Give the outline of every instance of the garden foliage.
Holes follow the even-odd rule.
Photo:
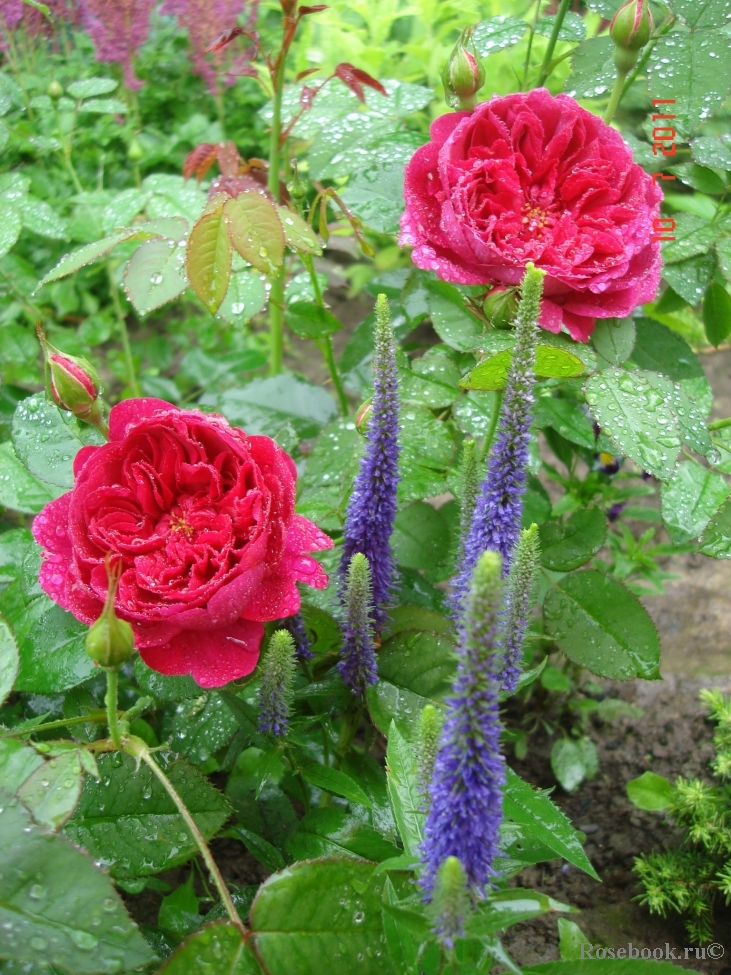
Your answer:
[[[713,399],[696,352],[731,336],[731,142],[724,130],[731,77],[727,3],[634,4],[651,27],[623,39],[608,30],[620,0],[568,4],[412,3],[196,2],[0,1],[4,64],[0,76],[0,842],[0,972],[40,975],[230,972],[234,975],[308,975],[324,966],[370,975],[519,970],[499,940],[511,924],[571,907],[511,884],[526,866],[560,858],[598,880],[576,830],[552,799],[513,772],[506,751],[523,757],[537,728],[553,733],[552,769],[567,791],[597,771],[588,717],[611,712],[594,679],[659,679],[659,636],[640,598],[663,589],[658,557],[678,550],[731,559],[731,421],[708,421]],[[222,879],[232,850],[261,883],[237,886]],[[341,286],[364,312],[343,342]],[[658,138],[651,99],[672,99],[672,124]],[[651,239],[661,202],[675,240],[660,245]],[[478,830],[455,829],[455,795],[464,814],[482,811]],[[576,972],[574,961],[524,971]],[[581,246],[601,256],[577,272]],[[560,117],[558,142],[540,142]],[[156,904],[139,927],[140,903]],[[475,157],[494,168],[476,176]]]

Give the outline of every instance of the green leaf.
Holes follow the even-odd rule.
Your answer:
[[[286,850],[297,860],[312,859],[336,856],[356,857],[375,862],[380,862],[397,857],[400,851],[391,843],[384,839],[378,831],[355,816],[343,809],[332,807],[315,809],[305,815],[298,825],[297,831],[291,834],[286,841]]]
[[[712,281],[705,293],[703,308],[703,316],[706,335],[710,343],[717,348],[731,333],[731,297],[724,286]]]
[[[510,820],[524,827],[534,837],[555,853],[599,881],[599,878],[585,854],[578,834],[564,814],[548,797],[544,792],[536,791],[508,767],[506,770],[507,780],[504,796],[504,815]]]
[[[485,57],[494,52],[514,45],[520,41],[526,32],[528,25],[524,20],[515,17],[499,15],[481,22],[476,26],[472,39],[479,56]]]
[[[279,215],[274,204],[256,191],[245,191],[234,199],[228,199],[224,205],[223,211],[233,245],[242,258],[263,273],[272,276],[281,265],[284,255],[285,237]]]
[[[327,336],[341,329],[342,325],[337,318],[324,308],[312,302],[302,301],[295,301],[288,306],[285,313],[285,319],[288,326],[294,333],[303,338],[316,339]]]
[[[519,888],[490,891],[486,903],[478,907],[466,924],[466,935],[493,934],[506,929],[516,924],[551,911],[561,911],[572,912],[573,908],[537,891]]]
[[[294,249],[318,256],[322,254],[322,249],[316,234],[312,227],[294,211],[282,206],[277,206],[277,211],[279,215],[286,245]]]
[[[404,922],[399,912],[399,899],[390,877],[386,877],[382,894],[383,910],[382,918],[383,928],[389,955],[400,975],[416,975],[416,964],[418,948],[421,938],[415,939],[409,925]],[[406,860],[413,859],[405,855],[402,859]]]
[[[129,917],[108,876],[93,865],[91,858],[64,839],[33,824],[28,813],[17,799],[3,792],[0,796],[0,861],[4,865],[0,882],[0,916],[3,926],[2,957],[44,969],[52,964],[76,975],[103,975],[136,969],[154,961],[154,955]]]
[[[410,369],[401,369],[399,378],[401,401],[419,403],[432,409],[442,408],[448,406],[461,396],[458,387],[460,376],[460,369],[456,363],[440,349],[435,351],[429,351],[423,356],[413,361]]]
[[[689,186],[703,194],[720,195],[724,193],[726,182],[711,169],[692,163],[685,163],[669,167],[669,172],[677,176],[685,185]]]
[[[67,822],[77,805],[82,787],[82,773],[81,754],[77,748],[56,756],[47,761],[24,781],[16,793],[31,813],[35,822],[50,829],[57,831]]]
[[[588,942],[587,936],[576,923],[560,917],[557,921],[559,936],[559,953],[561,960],[581,959],[581,947]]]
[[[673,480],[662,485],[662,517],[671,539],[677,544],[681,544],[693,538],[697,538],[703,533],[712,517],[728,496],[731,490],[721,475],[692,462],[684,462],[679,465]]]
[[[139,687],[144,693],[153,697],[159,702],[180,701],[192,698],[198,698],[201,694],[201,687],[189,676],[181,676],[175,677],[162,675],[148,667],[139,655],[134,662],[134,676]]]
[[[396,559],[399,564],[408,568],[427,569],[438,565],[443,562],[449,551],[450,537],[449,527],[439,511],[425,502],[417,502],[397,513],[391,542]]]
[[[586,26],[582,17],[578,14],[571,11],[567,11],[558,33],[558,41],[582,42],[586,35]],[[556,15],[550,15],[541,18],[535,26],[535,33],[543,36],[550,37],[552,33],[556,19]]]
[[[397,234],[399,229],[399,220],[404,208],[403,184],[404,180],[404,161],[378,161],[373,165],[359,165],[342,195],[343,201],[356,216],[367,226],[379,232],[387,234]]]
[[[207,924],[187,938],[166,961],[156,975],[188,975],[209,973],[217,975],[261,975],[261,970],[251,949],[244,939],[240,930],[230,920],[221,920]]]
[[[654,387],[648,375],[640,371],[630,373],[618,368],[610,368],[588,379],[585,386],[586,400],[603,431],[616,443],[620,451],[627,455],[641,467],[662,480],[668,480],[672,477],[681,442],[674,414],[659,391]]]
[[[134,759],[126,755],[100,755],[99,762],[101,781],[86,779],[78,810],[63,832],[107,865],[113,877],[125,878],[155,874],[184,862],[197,851],[196,843],[167,793],[149,768],[143,764],[136,772]],[[185,762],[172,763],[166,772],[206,839],[211,839],[228,817],[231,810],[225,798],[210,785],[203,775]]]
[[[103,114],[116,114],[125,115],[128,111],[128,106],[123,102],[118,99],[105,99],[99,98],[83,102],[78,110],[80,114],[84,113]]]
[[[704,414],[690,397],[686,391],[685,387],[679,383],[674,383],[665,377],[654,373],[648,372],[644,374],[649,382],[659,393],[673,414],[680,434],[681,440],[694,450],[701,454],[706,455],[712,450],[710,435],[707,429]]]
[[[218,316],[231,324],[238,325],[249,320],[264,308],[267,298],[265,289],[260,275],[248,268],[244,270],[232,273],[226,295],[218,311]]]
[[[203,917],[199,914],[200,902],[195,893],[193,884],[194,872],[191,871],[186,882],[181,885],[163,898],[158,913],[158,925],[162,930],[171,934],[176,940],[181,939],[200,926]]]
[[[512,353],[510,349],[506,349],[483,361],[458,384],[463,388],[479,390],[493,390],[504,389],[512,360]],[[580,358],[567,350],[539,344],[536,349],[536,358],[533,371],[537,376],[549,378],[568,378],[583,374],[584,364]]]
[[[589,561],[604,545],[607,531],[606,520],[603,514],[597,507],[576,511],[565,524],[555,521],[544,522],[539,529],[542,565],[553,571],[567,572],[577,568]]]
[[[15,738],[0,739],[0,775],[3,787],[8,793],[15,793],[22,785],[37,769],[45,764],[40,754],[33,748],[22,743]]]
[[[17,205],[20,211],[24,227],[39,235],[53,239],[65,239],[67,235],[66,224],[49,204],[44,201],[38,200],[32,197],[27,196],[17,200]]]
[[[451,348],[461,351],[470,351],[479,347],[483,337],[482,328],[475,318],[468,313],[461,294],[453,288],[444,294],[435,290],[430,292],[428,300],[430,315],[434,329],[442,340]],[[449,293],[450,297],[444,295]]]
[[[673,800],[675,790],[668,779],[651,771],[645,771],[642,775],[628,782],[626,788],[628,798],[637,808],[648,811],[659,811],[667,808]]]
[[[731,170],[731,142],[727,133],[717,135],[700,137],[693,140],[691,146],[693,157],[698,164],[706,167],[727,170]]]
[[[0,505],[11,510],[31,514],[35,514],[56,496],[49,488],[37,480],[18,459],[11,443],[5,442],[0,444]]]
[[[680,262],[701,254],[705,254],[721,232],[718,226],[696,215],[687,213],[681,213],[676,216],[676,226],[673,232],[674,241],[668,242],[663,249],[663,256],[667,264]]]
[[[499,408],[500,403],[495,391],[471,391],[459,398],[453,407],[452,414],[455,421],[463,433],[467,434],[472,437],[484,437],[491,428],[495,413]]]
[[[265,881],[258,893],[251,911],[251,928],[258,955],[270,975],[308,975],[324,969],[341,972],[357,971],[361,975],[394,975],[394,970],[384,950],[381,916],[381,879],[373,879],[373,865],[352,859],[298,863]]]
[[[611,365],[621,365],[632,353],[634,347],[636,333],[635,322],[632,317],[621,319],[611,318],[598,320],[591,338],[592,343],[597,352]]]
[[[687,0],[672,0],[671,8],[674,13],[691,28],[720,28],[728,25],[730,18],[729,9],[725,0]]]
[[[240,838],[249,852],[272,873],[282,869],[286,866],[285,861],[278,849],[260,835],[237,824],[230,832]]]
[[[632,361],[642,369],[658,372],[675,381],[700,378],[705,376],[698,358],[684,339],[666,326],[643,316],[636,321],[636,340],[632,355]]]
[[[569,658],[599,676],[620,680],[630,680],[636,678],[657,679],[660,650],[658,635],[652,620],[637,598],[621,583],[613,577],[594,570],[587,570],[562,577],[547,594],[544,603],[544,620],[547,632]]]
[[[613,59],[614,46],[610,36],[605,35],[584,41],[576,48],[571,58],[571,74],[564,85],[564,92],[576,98],[590,98],[599,96],[611,90],[617,77]]]
[[[186,256],[186,266],[187,276],[192,288],[211,313],[215,314],[226,295],[231,274],[232,246],[228,223],[224,216],[224,209],[219,198],[214,198],[192,229],[189,237]],[[229,198],[230,203],[236,202]]]
[[[98,77],[72,82],[65,91],[73,98],[80,99],[89,98],[107,94],[115,90],[118,86],[118,82],[110,78],[104,78]]]
[[[141,244],[130,259],[125,268],[124,279],[125,292],[138,314],[144,315],[179,296],[187,286],[185,271],[185,251],[172,239],[161,238],[147,241]]]
[[[44,276],[36,287],[36,292],[49,283],[74,273],[81,268],[95,261],[99,258],[109,253],[120,243],[133,237],[138,233],[138,228],[120,231],[104,239],[87,244],[64,256],[55,267]]]
[[[451,693],[456,667],[456,660],[453,643],[447,637],[429,632],[409,630],[400,633],[385,642],[378,656],[379,682],[367,689],[368,706],[372,719],[381,732],[387,734],[392,719],[402,733],[412,734],[424,706],[431,704],[441,708],[446,697]]]
[[[244,429],[251,434],[273,436],[287,423],[291,423],[298,436],[305,438],[316,436],[325,425],[337,415],[337,407],[331,395],[320,387],[300,379],[291,374],[256,379],[235,389],[231,389],[217,395],[208,394],[201,398],[201,404],[213,406],[219,412],[223,413],[231,423]]]
[[[15,244],[20,234],[22,227],[22,220],[20,214],[16,208],[8,204],[3,204],[0,208],[0,257],[5,256],[12,248]]]
[[[192,699],[181,701],[176,708],[174,714],[164,716],[162,723],[162,737],[170,742],[172,748],[196,765],[203,765],[211,759],[212,755],[231,741],[238,727],[237,722],[230,709],[219,694],[214,691],[206,693],[196,686],[196,693]]]
[[[715,270],[715,260],[713,250],[676,263],[666,264],[663,270],[663,276],[670,286],[691,305],[695,306],[702,298]]]
[[[47,400],[45,393],[41,392],[22,400],[18,405],[13,418],[12,440],[17,457],[30,473],[42,481],[55,486],[68,489],[74,485],[73,460],[81,446],[102,444],[104,440],[96,429],[75,419],[71,414],[63,411]]]
[[[651,54],[647,69],[650,89],[656,99],[674,99],[673,112],[689,132],[695,130],[719,108],[731,86],[731,48],[724,43],[718,31],[695,30],[691,32],[677,29],[659,39]],[[705,5],[695,4],[695,10],[703,11]]]
[[[0,616],[0,705],[2,705],[12,689],[19,670],[19,656],[16,641],[6,621]]]
[[[700,552],[709,556],[720,559],[731,558],[731,502],[726,501],[710,522],[703,536]]]
[[[355,780],[343,772],[329,766],[325,766],[315,762],[298,759],[298,765],[305,780],[319,789],[342,796],[354,803],[363,805],[370,809],[372,804],[369,797]]]
[[[592,451],[596,449],[596,439],[592,424],[576,405],[570,401],[543,396],[537,399],[534,406],[534,424],[540,428],[550,426],[563,437],[573,443]]]
[[[587,736],[576,740],[565,738],[560,738],[555,741],[551,750],[551,767],[557,779],[563,788],[568,792],[574,791],[585,779],[592,778],[596,773],[598,765],[598,758],[595,744]]]
[[[413,749],[399,731],[393,720],[388,731],[387,760],[387,784],[397,828],[406,854],[418,857],[420,845],[422,841],[425,816],[423,809],[423,797],[418,787],[416,774],[417,764]]]

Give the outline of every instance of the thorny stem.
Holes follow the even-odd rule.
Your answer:
[[[126,321],[119,297],[119,289],[114,274],[112,263],[108,259],[107,264],[107,271],[111,297],[118,325],[125,361],[128,382],[134,396],[141,397],[141,389],[136,374]]]
[[[107,688],[105,697],[105,701],[107,717],[107,724],[109,729],[110,737],[116,749],[123,750],[122,736],[119,722],[118,705],[118,668],[114,667],[105,668],[107,677]]]
[[[540,87],[544,84],[551,70],[550,65],[561,28],[571,0],[561,0],[555,19],[542,64],[537,86]]]
[[[280,52],[272,78],[273,88],[273,112],[270,136],[269,157],[268,188],[275,202],[280,203],[281,122],[281,111],[287,50],[283,47]],[[275,375],[281,372],[283,355],[283,331],[284,309],[285,269],[283,264],[272,282],[269,311],[270,343],[270,374]]]
[[[147,745],[140,739],[133,737],[125,743],[124,751],[136,759],[144,762],[151,770],[166,790],[191,833],[198,847],[225,908],[232,923],[245,935],[246,929],[239,915],[229,891],[205,839],[184,802],[163,770],[155,761]]]

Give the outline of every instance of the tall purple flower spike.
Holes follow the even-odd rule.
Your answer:
[[[399,403],[397,370],[394,340],[386,295],[379,295],[376,304],[375,350],[372,365],[374,388],[367,438],[368,443],[355,480],[345,519],[343,552],[340,567],[342,585],[353,555],[360,552],[367,557],[371,572],[373,605],[372,617],[377,633],[381,630],[387,618],[393,585],[394,565],[390,544],[397,508],[398,462]]]
[[[288,631],[293,638],[298,659],[301,660],[308,660],[312,658],[313,654],[304,621],[300,611],[299,612],[281,621],[281,626]]]
[[[464,544],[464,557],[453,586],[452,601],[455,616],[459,617],[474,568],[481,554],[489,549],[499,552],[503,558],[505,573],[509,569],[520,528],[527,467],[533,397],[535,348],[539,329],[538,322],[545,273],[529,263],[521,286],[521,300],[515,324],[515,344],[500,416],[496,441],[489,459],[487,474],[481,485],[469,532]]]
[[[421,852],[425,869],[420,882],[428,899],[432,897],[438,872],[448,857],[457,857],[465,870],[469,886],[481,894],[495,872],[492,865],[498,851],[499,831],[502,818],[502,791],[505,781],[505,764],[500,749],[499,691],[502,662],[501,634],[502,560],[498,553],[489,551],[482,554],[474,570],[461,632],[460,658],[452,696],[447,703],[448,709],[431,783],[431,803],[426,820]]]

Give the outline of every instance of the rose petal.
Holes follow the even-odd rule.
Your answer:
[[[172,638],[169,643],[154,647],[142,648],[140,654],[147,665],[158,672],[169,676],[190,674],[201,687],[208,688],[219,687],[251,673],[255,668],[258,661],[264,630],[262,623],[240,620],[230,625],[210,631],[183,632]]]
[[[109,421],[109,441],[121,441],[126,434],[129,427],[133,426],[161,411],[172,412],[179,412],[179,408],[165,401],[150,397],[125,400],[113,407],[110,412]]]

